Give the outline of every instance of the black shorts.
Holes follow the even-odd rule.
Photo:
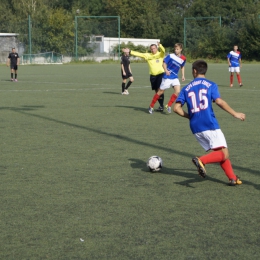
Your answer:
[[[123,73],[121,70],[122,79],[128,79],[128,78],[133,76],[132,73],[128,72],[126,72],[126,75],[123,75]]]
[[[10,67],[11,68],[9,69],[18,70],[18,66],[15,64],[11,64]]]
[[[160,87],[162,81],[163,75],[165,73],[160,73],[162,74],[154,75],[150,75],[150,79],[151,85],[152,90],[156,90],[157,91]]]

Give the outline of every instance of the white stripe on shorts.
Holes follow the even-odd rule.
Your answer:
[[[212,150],[223,147],[227,147],[227,145],[225,137],[221,129],[217,129],[215,130],[209,130],[194,134],[196,138],[200,144],[205,150],[205,151]]]

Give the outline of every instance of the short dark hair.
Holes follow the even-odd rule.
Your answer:
[[[203,75],[205,75],[207,71],[208,65],[207,67],[207,62],[203,60],[199,60],[195,61],[192,65],[192,70],[196,70],[197,73]]]
[[[151,43],[150,48],[153,46],[155,46],[157,49],[157,45],[156,44],[152,44]]]

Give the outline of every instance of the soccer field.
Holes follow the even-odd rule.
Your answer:
[[[260,90],[259,81],[259,64],[243,64],[241,75],[244,86],[240,88],[234,76],[234,88],[229,88],[229,72],[226,64],[209,64],[208,78],[218,83],[221,95],[235,110],[246,113],[246,122],[241,122],[214,105],[214,110],[228,143],[231,161],[235,172],[243,182],[241,186],[229,187],[224,173],[218,165],[207,165],[207,178],[201,180],[190,158],[205,153],[190,132],[188,121],[174,114],[160,113],[148,114],[148,107],[153,95],[149,82],[148,66],[144,63],[133,63],[131,66],[135,80],[129,89],[130,95],[121,95],[120,64],[53,65],[31,66],[19,66],[18,82],[10,82],[10,69],[0,65],[0,100],[1,138],[0,179],[1,208],[0,215],[0,259],[7,260],[38,259],[53,259],[98,260],[103,259],[122,260],[126,259],[151,260],[175,259],[180,260],[197,259],[260,260],[259,236],[260,232],[259,219],[260,205],[258,200],[260,193],[259,130],[260,126],[259,107]],[[145,163],[151,155],[159,155],[163,160],[163,169],[157,173],[149,173]],[[191,79],[191,63],[186,65],[186,85]],[[167,90],[164,97],[168,101],[173,90]]]

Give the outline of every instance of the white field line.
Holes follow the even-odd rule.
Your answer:
[[[30,90],[22,89],[0,89],[0,92],[53,92],[57,91],[60,92],[65,91],[80,91],[101,90],[119,90],[120,93],[121,88],[120,84],[117,86],[106,84],[91,84],[79,83],[71,82],[73,83],[49,82],[33,82],[37,85],[38,84],[42,84],[63,85],[76,85],[74,84],[81,85],[85,85],[88,87],[84,88],[75,88],[49,89],[28,89]],[[221,88],[219,92],[224,92],[232,90],[233,91],[240,91],[255,92],[259,92],[260,90],[260,89],[248,89],[245,87],[240,88],[236,87],[231,88],[227,86],[226,89]],[[151,86],[140,86],[131,85],[131,89],[151,88]],[[95,86],[97,87],[90,88],[87,86]],[[22,83],[25,83],[30,81],[22,81]],[[19,84],[19,82],[17,83],[11,83],[12,85],[15,84]],[[183,83],[182,86],[184,86],[188,83]]]

